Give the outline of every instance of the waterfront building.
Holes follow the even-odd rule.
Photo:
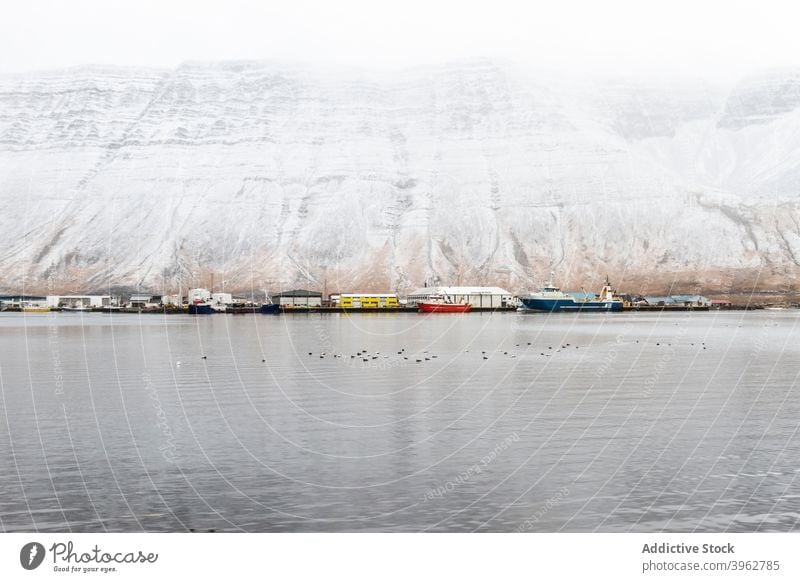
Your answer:
[[[97,308],[108,307],[112,305],[112,297],[109,295],[48,295],[46,298],[46,305],[50,308],[61,308],[65,307],[72,308]]]
[[[183,303],[183,297],[178,294],[173,294],[169,295],[165,295],[161,296],[161,304],[164,306],[168,306],[181,307]]]
[[[132,294],[127,305],[132,308],[145,309],[155,309],[168,306],[173,307],[181,307],[183,299],[181,295],[154,295],[147,293]]]
[[[148,309],[157,308],[161,306],[161,296],[156,296],[149,294],[135,294],[130,297],[130,299],[128,303],[131,308]]]
[[[282,306],[306,308],[316,307],[320,307],[322,302],[322,293],[308,290],[298,289],[269,295],[273,302]]]
[[[659,306],[672,306],[695,307],[708,307],[712,304],[709,299],[701,295],[671,295],[669,296],[647,296],[643,298],[648,305]]]
[[[47,306],[46,297],[42,296],[22,295],[0,295],[0,308],[22,309],[31,308],[46,308]]]
[[[395,308],[400,306],[397,295],[392,293],[344,293],[337,295],[331,295],[331,305],[335,307],[350,308],[356,309],[365,308]]]
[[[428,301],[433,297],[443,296],[455,303],[469,303],[475,308],[488,308],[511,307],[515,305],[513,294],[506,290],[498,287],[487,287],[438,286],[420,288],[408,295],[407,299],[409,306]]]

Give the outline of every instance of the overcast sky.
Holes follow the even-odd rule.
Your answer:
[[[625,72],[629,70],[683,71],[728,74],[761,67],[800,65],[800,38],[797,15],[790,2],[599,0],[592,2],[548,1],[544,2],[417,0],[332,0],[327,2],[306,0],[221,0],[217,2],[202,0],[3,0],[0,4],[0,71],[22,71],[85,64],[107,64],[173,67],[186,60],[262,59],[379,68],[393,68],[483,56],[538,66],[559,67],[573,70]]]

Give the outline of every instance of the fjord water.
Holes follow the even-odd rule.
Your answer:
[[[798,311],[559,315],[510,313],[455,315],[388,314],[259,316],[179,316],[116,314],[1,314],[0,319],[0,525],[3,531],[660,531],[782,531],[799,529],[800,413]]]

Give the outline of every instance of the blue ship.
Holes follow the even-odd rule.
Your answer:
[[[553,285],[552,281],[547,283],[535,293],[521,297],[520,299],[525,309],[538,311],[555,312],[618,312],[623,310],[623,303],[622,299],[615,297],[614,292],[607,277],[605,283],[598,297],[580,299],[561,291],[559,287]]]

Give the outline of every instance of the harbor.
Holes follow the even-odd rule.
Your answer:
[[[700,312],[712,310],[786,309],[800,307],[797,298],[785,297],[778,300],[771,296],[711,297],[695,294],[648,295],[616,292],[607,277],[599,293],[580,291],[565,292],[553,283],[552,278],[535,292],[515,294],[497,286],[444,286],[422,287],[402,296],[398,293],[332,293],[325,296],[321,291],[298,289],[276,292],[224,293],[202,288],[191,289],[187,294],[122,293],[118,294],[54,295],[41,296],[18,294],[0,295],[0,312],[47,313],[51,312],[116,314],[123,313],[209,315],[217,314],[240,315],[299,315],[311,313],[437,313],[528,312],[554,313],[567,312],[603,312],[607,313],[632,312]]]

